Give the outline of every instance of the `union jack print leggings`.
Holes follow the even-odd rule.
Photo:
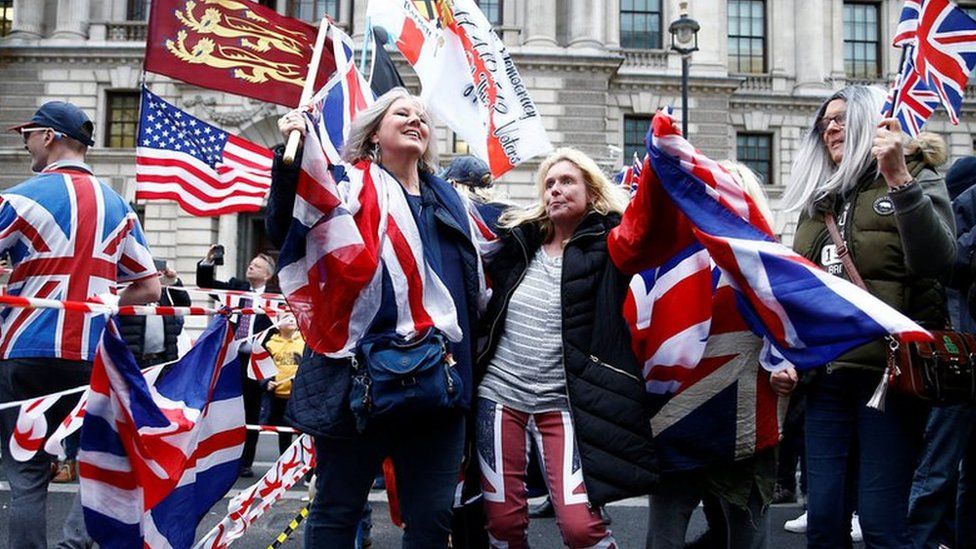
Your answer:
[[[491,546],[498,549],[518,549],[528,547],[527,531],[529,522],[526,480],[531,436],[540,452],[540,460],[563,541],[570,548],[616,549],[616,542],[604,523],[597,508],[589,508],[570,413],[557,411],[531,414],[508,408],[490,400],[482,398],[478,400],[477,443],[488,532]]]

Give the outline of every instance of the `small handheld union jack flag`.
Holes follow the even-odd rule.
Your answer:
[[[954,125],[958,123],[958,118],[969,75],[976,64],[976,21],[949,0],[920,0],[921,5],[915,34],[917,43],[912,60],[916,71],[927,84],[928,88],[936,93]]]

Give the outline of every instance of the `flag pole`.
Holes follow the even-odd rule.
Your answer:
[[[886,117],[891,118],[896,111],[897,102],[899,98],[901,85],[900,81],[901,77],[907,57],[908,48],[913,46],[902,46],[900,60],[897,74],[896,75],[896,85],[892,95],[892,100]]]
[[[300,100],[299,107],[303,107],[313,96],[315,83],[326,36],[330,25],[329,21],[327,17],[323,17],[320,23],[311,61],[306,76]],[[283,158],[284,163],[288,165],[292,164],[295,158],[302,133],[297,130],[293,130],[289,136]]]

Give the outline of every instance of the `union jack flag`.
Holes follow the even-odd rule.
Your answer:
[[[904,47],[914,44],[916,40],[916,34],[921,5],[925,0],[905,0],[900,16],[896,31],[892,41],[893,47]]]
[[[0,251],[9,252],[13,267],[6,293],[16,296],[83,302],[94,296],[115,292],[116,281],[134,281],[156,275],[156,269],[135,213],[117,193],[94,177],[85,165],[50,169],[0,194]],[[105,316],[69,310],[10,307],[0,311],[0,356],[4,359],[23,357],[53,357],[71,360],[92,360],[106,322]]]
[[[894,116],[898,119],[903,130],[913,137],[917,136],[925,123],[940,103],[940,97],[928,88],[923,80],[915,70],[913,62],[910,56],[906,58],[902,73],[897,77],[895,84],[889,92],[882,110],[883,116],[890,116],[892,104],[897,94]]]
[[[187,548],[192,545],[195,528],[204,514],[225,495],[237,478],[245,434],[241,378],[237,362],[237,346],[225,315],[218,315],[194,346],[153,383],[147,381],[114,326],[105,333],[95,360],[81,434],[80,465],[82,503],[88,532],[101,547],[132,547]]]
[[[337,69],[333,76],[312,99],[312,116],[316,123],[315,128],[325,156],[331,166],[341,164],[340,152],[352,121],[360,111],[372,103],[374,99],[372,91],[352,62],[353,50],[352,39],[337,27],[331,26],[331,33]]]
[[[976,22],[961,9],[949,0],[923,0],[917,26],[917,43],[913,61],[917,72],[925,79],[929,89],[935,92],[946,109],[953,124],[958,124],[958,119],[969,76],[976,62]]]
[[[425,258],[419,232],[400,184],[379,165],[363,160],[354,165],[334,162],[356,114],[373,101],[354,66],[337,54],[341,70],[320,93],[305,125],[310,128],[306,135],[290,230],[281,251],[279,280],[308,346],[320,353],[339,357],[348,356],[379,310],[384,276],[391,282],[396,298],[397,333],[407,338],[436,325],[452,342],[461,340],[453,298]],[[459,225],[470,230],[472,242],[486,243],[494,237],[483,223],[477,224],[474,206],[467,203],[468,212],[457,212]],[[352,53],[339,32],[333,33],[337,52]],[[444,184],[434,192],[450,192],[455,198],[461,195]],[[482,289],[487,293],[483,276]]]
[[[639,158],[635,152],[633,156],[633,160],[632,164],[621,169],[616,175],[615,180],[628,194],[632,198],[636,193],[640,178],[643,161]]]
[[[640,258],[652,267],[633,278],[623,312],[630,325],[634,353],[643,364],[646,386],[656,413],[651,420],[663,470],[690,470],[710,463],[744,458],[777,443],[776,398],[768,384],[768,374],[758,366],[784,368],[789,360],[802,369],[822,365],[850,348],[894,331],[925,337],[921,328],[855,286],[825,273],[775,241],[772,230],[756,205],[726,170],[694,149],[681,137],[670,116],[658,112],[648,138],[648,164],[644,166],[638,193],[608,243],[616,264],[631,267]],[[640,241],[644,233],[653,235],[652,245],[629,255],[623,251],[627,242]]]
[[[931,336],[914,322],[878,299],[845,280],[829,274],[776,241],[771,230],[754,203],[720,166],[697,151],[680,135],[670,116],[659,112],[654,118],[647,142],[653,174],[647,174],[656,179],[691,225],[693,236],[708,252],[734,291],[742,314],[750,329],[765,339],[763,362],[770,369],[782,367],[787,361],[802,369],[821,366],[852,348],[891,334],[897,334],[905,340],[928,340]]]

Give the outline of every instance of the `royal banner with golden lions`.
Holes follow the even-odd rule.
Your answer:
[[[153,0],[148,30],[145,70],[203,87],[293,107],[298,106],[315,41],[317,28],[303,21],[283,16],[255,2],[243,0]],[[330,48],[323,52],[316,80],[316,89],[324,85],[336,68]]]

